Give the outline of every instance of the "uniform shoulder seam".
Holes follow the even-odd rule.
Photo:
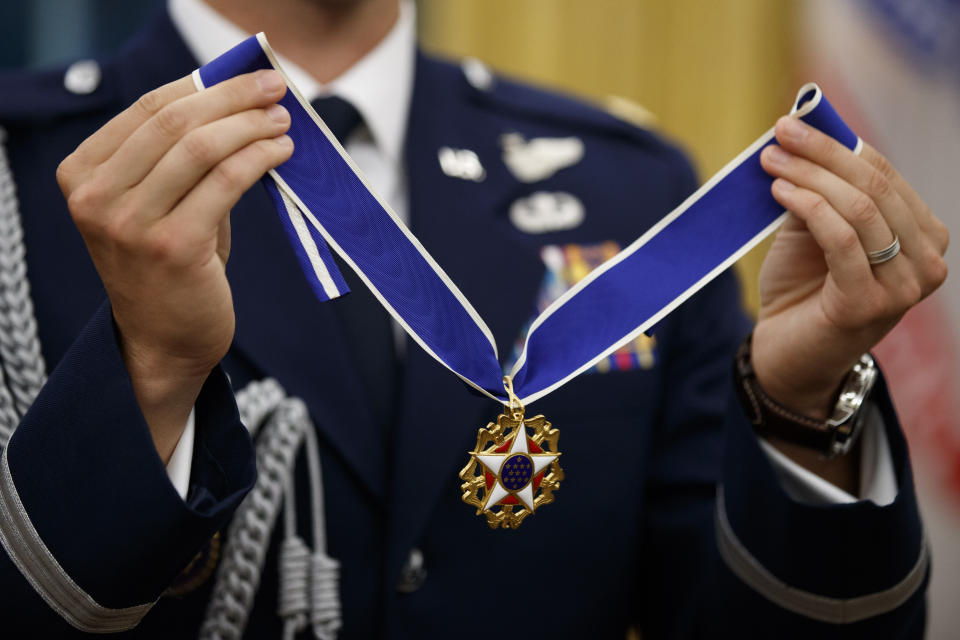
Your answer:
[[[105,78],[107,67],[103,61],[86,57],[55,67],[39,70],[24,69],[0,71],[0,94],[5,97],[0,103],[0,123],[11,125],[42,121],[66,115],[87,113],[101,109],[114,98],[109,83]]]
[[[592,102],[587,98],[568,93],[560,89],[539,85],[500,74],[484,63],[474,58],[466,58],[460,62],[463,77],[476,102],[494,109],[502,109],[521,116],[541,121],[545,119],[568,125],[585,126],[598,132],[628,137],[647,144],[665,143],[658,134],[649,127],[610,109],[608,105]]]

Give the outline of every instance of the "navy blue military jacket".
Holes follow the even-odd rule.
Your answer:
[[[164,13],[117,57],[101,62],[103,79],[92,93],[76,96],[63,88],[63,71],[0,76],[0,121],[22,215],[30,289],[49,378],[7,447],[0,477],[5,555],[0,553],[0,636],[51,638],[136,625],[126,636],[141,638],[196,637],[215,578],[176,594],[165,591],[217,531],[224,537],[231,516],[255,480],[254,446],[239,418],[232,390],[270,376],[306,404],[320,440],[329,554],[341,562],[342,638],[624,638],[629,625],[639,625],[645,637],[921,637],[923,629],[927,557],[904,440],[882,382],[872,396],[887,426],[900,493],[893,505],[810,506],[794,501],[782,490],[732,392],[732,355],[749,328],[740,308],[734,275],[724,274],[660,324],[646,352],[579,377],[535,406],[560,429],[565,477],[555,503],[538,511],[517,530],[492,530],[460,501],[458,473],[475,441],[475,431],[500,411],[491,401],[476,396],[411,342],[406,347],[396,424],[378,429],[368,411],[354,360],[344,345],[330,308],[313,297],[262,187],[251,189],[232,212],[233,249],[228,268],[237,317],[236,344],[206,384],[197,405],[197,434],[189,494],[181,501],[157,456],[122,362],[105,293],[55,182],[55,167],[87,136],[146,91],[190,72],[196,65]],[[459,68],[418,54],[406,149],[412,229],[490,325],[503,353],[520,334],[548,277],[540,251],[549,244],[569,251],[609,243],[625,246],[693,191],[696,179],[681,153],[655,136],[578,102],[497,78],[488,86],[471,84]],[[581,161],[535,183],[519,182],[503,163],[500,139],[507,132],[532,138],[578,136],[586,149]],[[537,192],[573,194],[586,216],[576,229],[526,234],[509,221],[510,205]],[[245,636],[277,639],[277,533],[267,556]],[[481,182],[446,175],[437,159],[440,147],[475,150],[487,173]],[[413,549],[421,562],[412,585],[402,571]],[[84,619],[67,622],[62,602],[72,599]],[[66,593],[54,607],[38,594],[45,588]],[[296,486],[307,487],[307,474],[299,464]]]

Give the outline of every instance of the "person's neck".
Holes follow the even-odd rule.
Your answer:
[[[208,5],[249,33],[265,32],[275,50],[302,68],[321,83],[327,83],[339,76],[378,44],[394,25],[398,16],[398,0],[204,0]]]

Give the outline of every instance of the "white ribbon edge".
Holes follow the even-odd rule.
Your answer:
[[[332,300],[342,295],[325,264],[319,254],[319,250],[311,235],[299,208],[289,197],[285,191],[278,190],[287,213],[301,243],[304,247],[315,274],[328,298]]]

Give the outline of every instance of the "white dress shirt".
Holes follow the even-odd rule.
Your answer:
[[[320,84],[301,68],[279,54],[280,65],[309,102],[324,95],[336,95],[350,102],[362,116],[364,125],[349,137],[345,147],[376,192],[382,195],[404,221],[408,221],[408,194],[403,163],[403,148],[413,83],[415,55],[415,8],[411,0],[401,0],[398,20],[380,43],[350,68],[327,85]],[[198,62],[206,64],[250,35],[199,0],[168,0],[168,10],[175,26]],[[881,417],[874,406],[863,436],[861,471],[861,499],[869,499],[881,505],[888,504],[896,497],[896,484],[890,452]],[[816,504],[853,503],[857,498],[798,465],[761,439],[762,445],[787,492],[796,500]],[[189,483],[195,428],[192,412],[187,426],[167,466],[168,475],[181,496],[185,497]]]
[[[375,191],[387,200],[401,218],[407,222],[407,193],[403,165],[403,147],[413,83],[415,56],[415,9],[412,1],[401,1],[398,20],[380,43],[341,75],[327,85],[320,84],[301,68],[282,55],[277,56],[282,68],[309,102],[326,95],[336,95],[351,103],[362,117],[363,123],[349,138],[344,146]],[[208,63],[250,35],[199,0],[168,0],[168,9],[173,22],[191,52],[201,65]]]

